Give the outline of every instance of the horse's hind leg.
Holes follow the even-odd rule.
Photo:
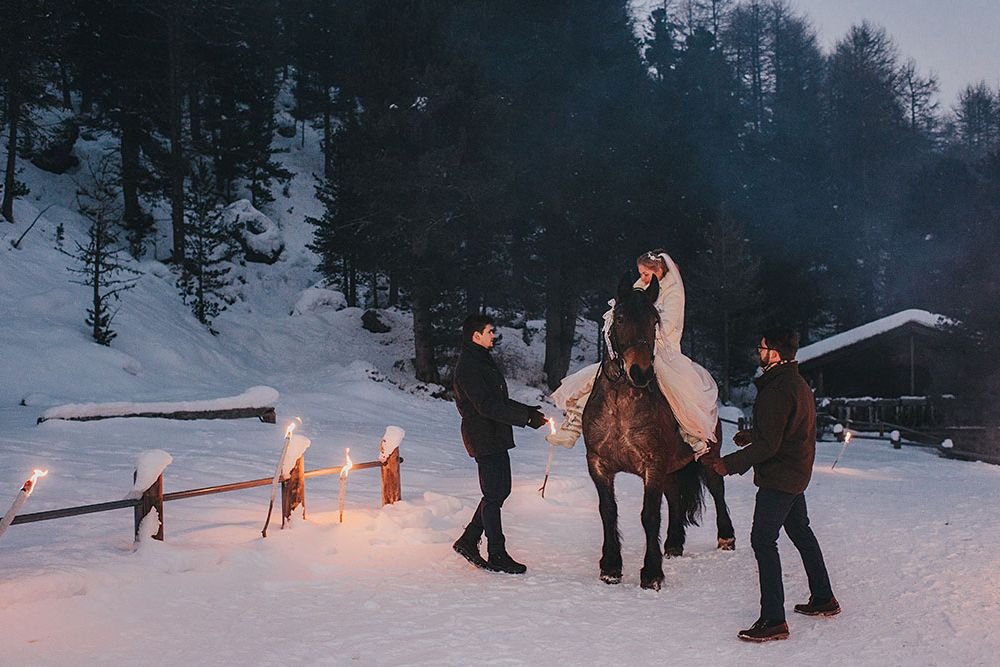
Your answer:
[[[705,484],[714,501],[716,512],[718,548],[722,550],[735,550],[735,536],[734,529],[725,499],[725,485],[724,478],[713,470],[705,469],[704,474]]]
[[[660,538],[661,516],[662,492],[647,486],[644,490],[643,504],[641,519],[646,536],[646,549],[644,563],[640,573],[641,588],[659,590],[664,578],[662,567],[662,555],[659,542]]]
[[[598,493],[599,501],[599,508],[604,530],[604,539],[600,564],[600,579],[608,584],[619,584],[622,577],[622,564],[620,535],[618,529],[618,510],[614,492],[613,476],[605,477],[591,466],[590,473]]]
[[[664,555],[668,558],[682,556],[686,534],[684,516],[681,497],[681,490],[677,484],[671,484],[665,493],[668,509],[668,524],[667,535],[664,545]]]

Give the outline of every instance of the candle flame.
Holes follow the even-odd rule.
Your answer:
[[[345,454],[346,462],[342,468],[340,474],[340,478],[345,479],[347,478],[350,471],[353,466],[353,462],[349,454],[350,448],[345,448]]]
[[[850,442],[851,438],[852,440],[852,435],[850,431],[846,431],[845,433],[844,440],[845,444]]]
[[[292,434],[296,427],[296,422],[301,425],[302,421],[300,417],[296,417],[288,424],[285,437],[290,438]]]
[[[49,470],[43,470],[35,469],[30,479],[26,481],[23,487],[27,495],[30,495],[33,490],[34,486],[38,479],[47,475]]]
[[[554,421],[554,419],[550,417],[546,420],[549,426],[551,435],[556,433],[556,429]]]

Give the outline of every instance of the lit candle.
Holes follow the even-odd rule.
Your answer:
[[[338,495],[339,505],[339,523],[343,523],[343,518],[346,490],[346,484],[348,476],[353,464],[349,454],[350,448],[345,448],[345,456],[346,462],[342,468],[339,477],[339,491]]]
[[[841,457],[845,452],[849,443],[852,439],[852,435],[850,431],[844,430],[844,443],[842,448],[840,452],[831,466],[831,470],[835,468]]]
[[[542,498],[544,498],[545,490],[551,470],[553,459],[554,449],[554,445],[550,443],[548,454],[545,474],[543,483],[539,490]],[[556,431],[555,423],[553,418],[548,418],[547,421],[550,429],[550,433],[554,434]]]
[[[38,479],[47,475],[49,470],[43,470],[35,469],[32,476],[25,482],[11,506],[0,522],[0,536],[2,536],[10,525],[30,496]]]

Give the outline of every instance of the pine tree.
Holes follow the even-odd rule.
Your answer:
[[[126,264],[123,258],[124,250],[119,244],[115,227],[121,223],[122,208],[115,182],[116,173],[108,156],[105,156],[96,168],[88,163],[92,184],[82,188],[78,191],[78,205],[80,211],[90,222],[87,234],[88,241],[86,246],[74,241],[76,248],[74,252],[61,251],[76,260],[77,266],[68,268],[70,272],[80,277],[74,283],[91,287],[91,305],[88,309],[86,323],[94,340],[101,345],[109,346],[117,334],[110,326],[118,309],[112,310],[112,305],[120,299],[120,294],[134,287],[140,273]]]
[[[16,157],[24,142],[18,133],[26,128],[33,108],[51,106],[46,87],[54,62],[54,31],[49,16],[53,8],[49,0],[7,0],[0,4],[0,22],[4,37],[0,42],[0,89],[4,102],[0,130],[7,130],[7,154],[0,207],[0,215],[10,222],[14,223],[13,202],[15,198],[25,196],[28,192],[27,187],[17,179]]]
[[[763,317],[760,284],[760,260],[752,254],[744,228],[724,208],[720,215],[706,224],[703,230],[704,248],[688,273],[689,302],[695,321],[700,323],[704,336],[698,337],[701,344],[708,343],[711,347],[712,356],[717,362],[717,377],[721,378],[720,399],[728,402],[734,381],[748,378],[750,367],[737,361],[746,357],[744,353],[759,332]]]
[[[186,205],[188,219],[186,223],[187,235],[187,252],[181,275],[177,283],[186,304],[190,306],[194,315],[202,324],[207,325],[231,302],[225,293],[232,255],[228,246],[232,233],[224,223],[215,186],[215,179],[206,160],[199,160],[192,167]]]

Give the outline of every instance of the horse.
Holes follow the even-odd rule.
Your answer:
[[[646,290],[634,288],[630,275],[626,273],[619,284],[610,333],[611,353],[604,356],[582,418],[588,470],[597,490],[604,535],[599,578],[610,585],[620,583],[622,575],[621,545],[614,482],[617,472],[631,473],[642,478],[644,487],[641,521],[646,535],[646,551],[640,574],[640,586],[645,589],[659,590],[664,578],[660,547],[661,507],[664,496],[668,504],[668,529],[664,549],[667,558],[683,554],[686,526],[697,525],[703,502],[703,486],[708,488],[716,507],[718,548],[729,551],[735,548],[734,530],[725,500],[723,478],[708,467],[695,462],[692,450],[682,439],[677,422],[655,379],[653,368],[655,332],[660,317],[654,305],[660,290],[655,276]],[[718,456],[721,440],[721,423],[717,422],[713,450],[705,456]]]

